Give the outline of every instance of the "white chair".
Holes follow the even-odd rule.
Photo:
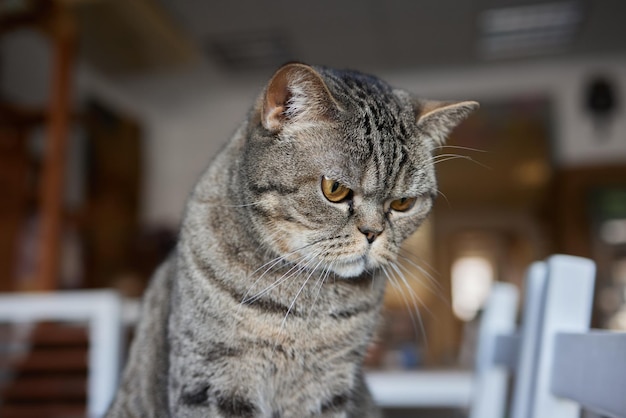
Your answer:
[[[573,256],[555,255],[542,262],[532,264],[527,273],[520,331],[515,332],[515,315],[517,304],[517,291],[511,285],[496,283],[481,319],[475,371],[471,375],[451,372],[416,372],[399,374],[373,373],[367,377],[375,399],[381,406],[426,408],[435,407],[468,408],[470,418],[579,418],[582,410],[613,418],[626,418],[626,334],[595,330],[589,331],[595,276],[595,264],[590,260]],[[513,377],[512,401],[509,408],[507,397],[509,377]]]
[[[522,327],[521,343],[513,395],[511,414],[512,418],[579,418],[583,409],[609,417],[626,418],[626,333],[619,333],[589,329],[593,299],[595,264],[589,259],[558,255],[532,266],[527,281],[526,297],[534,304],[532,309],[525,309]]]
[[[479,334],[475,368],[475,374],[472,398],[470,402],[470,418],[504,418],[507,406],[508,386],[511,370],[511,365],[515,345],[510,343],[507,337],[515,335],[518,301],[518,290],[513,284],[498,282],[493,285],[490,296],[485,307],[479,330]]]
[[[580,418],[582,410],[600,414],[604,417],[626,418],[626,333],[619,333],[589,329],[592,310],[595,278],[595,264],[590,260],[578,257],[555,255],[542,262],[534,263],[528,270],[525,286],[525,296],[520,331],[516,333],[502,334],[497,340],[495,349],[491,353],[487,353],[479,347],[479,354],[492,359],[491,368],[507,366],[514,379],[510,414],[511,418]],[[476,396],[472,401],[471,418],[494,418],[507,416],[502,396],[503,384],[498,391],[491,391],[488,386],[478,384]],[[488,409],[482,409],[481,400],[484,389],[495,395],[491,402],[487,401]]]
[[[41,321],[57,321],[83,323],[88,327],[89,350],[88,355],[87,404],[87,413],[90,418],[98,418],[104,415],[117,387],[120,369],[120,357],[122,346],[122,300],[116,292],[104,290],[92,291],[53,292],[37,294],[25,293],[20,294],[16,293],[0,295],[0,323],[25,324]]]
[[[471,417],[480,418],[502,417],[506,407],[507,387],[510,370],[506,358],[506,341],[501,337],[511,335],[515,329],[518,303],[518,290],[513,284],[499,282],[494,284],[480,320],[478,335],[476,363],[476,371],[464,371],[444,370],[396,372],[379,371],[366,373],[366,378],[375,401],[379,406],[394,408],[400,407],[411,408],[448,408],[471,409]]]

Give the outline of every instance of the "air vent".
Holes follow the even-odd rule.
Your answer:
[[[479,17],[478,23],[481,35],[479,43],[479,51],[482,57],[488,59],[508,58],[541,55],[563,52],[570,48],[582,22],[582,4],[578,1],[566,1],[562,2],[544,3],[486,10]]]
[[[284,63],[293,59],[286,37],[281,35],[278,31],[241,33],[227,36],[222,35],[208,42],[208,52],[210,57],[226,70],[241,71],[274,68]]]

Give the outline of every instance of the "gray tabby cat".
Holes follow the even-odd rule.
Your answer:
[[[370,75],[291,63],[278,70],[235,135],[200,178],[188,202],[176,250],[157,271],[145,295],[143,311],[120,388],[107,417],[376,417],[380,415],[365,385],[361,364],[379,317],[386,281],[378,272],[391,266],[403,241],[416,230],[430,210],[436,189],[432,151],[459,122],[478,106],[475,102],[445,103],[419,100]]]

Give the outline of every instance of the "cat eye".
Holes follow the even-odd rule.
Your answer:
[[[349,197],[352,191],[347,187],[335,180],[330,179],[323,177],[321,186],[324,196],[330,201],[334,203],[338,203],[344,200]]]
[[[405,198],[398,199],[391,202],[390,207],[392,209],[399,212],[404,212],[409,210],[413,207],[417,200],[417,198],[415,197],[403,197]]]

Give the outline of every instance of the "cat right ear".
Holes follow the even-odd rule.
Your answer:
[[[320,75],[310,66],[298,63],[289,63],[277,70],[266,88],[262,104],[261,121],[264,127],[271,132],[277,132],[281,130],[288,124],[309,123],[315,121],[331,118],[339,107]]]
[[[479,103],[474,101],[450,102],[444,102],[418,99],[414,99],[414,107],[416,112],[417,124],[418,128],[429,137],[433,139],[434,143],[439,146],[443,145],[450,132],[468,116],[479,107]]]

